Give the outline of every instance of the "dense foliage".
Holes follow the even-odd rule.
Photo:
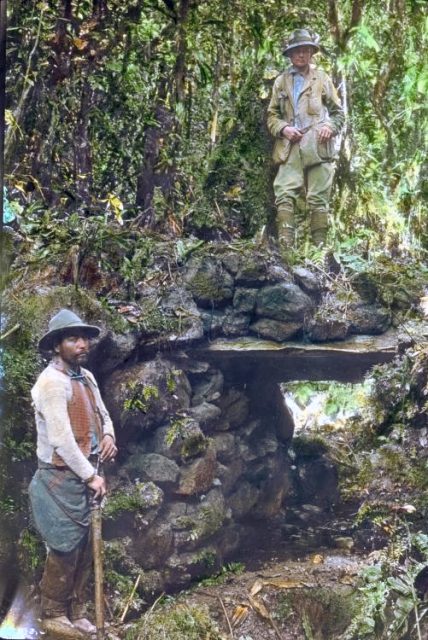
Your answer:
[[[71,213],[105,216],[105,221],[126,219],[143,228],[174,234],[250,236],[268,222],[272,208],[270,142],[264,126],[264,114],[272,80],[282,68],[281,41],[294,28],[308,25],[320,33],[323,47],[318,63],[333,73],[347,112],[347,125],[342,138],[334,205],[336,239],[352,236],[355,247],[368,251],[375,245],[427,247],[426,212],[421,198],[424,187],[424,134],[427,75],[423,65],[427,46],[425,0],[341,0],[294,2],[243,0],[150,0],[144,3],[138,0],[19,0],[9,4],[8,65],[8,99],[6,152],[9,196],[23,204],[23,223],[34,222],[44,213],[57,220]]]

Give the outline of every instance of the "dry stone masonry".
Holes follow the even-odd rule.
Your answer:
[[[219,568],[242,541],[248,518],[271,518],[278,513],[290,486],[290,461],[287,455],[287,443],[292,434],[276,429],[275,407],[272,399],[271,413],[262,415],[244,388],[226,385],[222,373],[205,362],[181,358],[179,365],[171,356],[137,364],[123,371],[115,371],[106,382],[105,395],[116,426],[122,453],[120,466],[110,478],[111,494],[106,509],[105,535],[112,540],[126,534],[130,539],[127,552],[145,571],[156,572],[157,590],[188,583],[192,578],[208,574]],[[149,584],[154,583],[151,572]]]
[[[255,520],[266,521],[279,515],[293,492],[293,461],[287,452],[293,433],[293,421],[283,401],[278,382],[288,379],[320,379],[322,371],[313,367],[313,362],[324,363],[320,350],[306,363],[304,353],[281,351],[291,338],[301,344],[345,339],[357,334],[382,334],[390,325],[390,313],[374,301],[367,302],[356,292],[343,303],[326,290],[321,277],[303,267],[288,270],[279,260],[262,252],[240,253],[226,249],[216,254],[191,258],[177,283],[160,291],[141,285],[135,300],[136,315],[153,306],[154,296],[163,318],[173,319],[168,335],[159,341],[155,333],[132,323],[127,333],[117,334],[106,328],[94,352],[92,365],[103,379],[103,393],[116,427],[121,452],[116,466],[109,471],[110,494],[105,510],[105,533],[109,558],[117,572],[131,566],[143,572],[139,590],[149,598],[167,588],[187,585],[192,579],[216,572],[242,543]],[[322,504],[322,483],[311,477],[310,464],[298,471],[312,496],[304,495],[306,502]],[[221,338],[224,344],[217,354],[211,341]],[[370,366],[370,358],[358,369],[358,376]],[[381,359],[378,352],[373,361],[392,358],[388,349]],[[338,354],[333,376],[342,368]],[[260,350],[260,342],[267,339],[268,348]],[[250,341],[241,353],[240,341]],[[250,348],[252,338],[259,350]],[[322,458],[316,469],[325,468]]]

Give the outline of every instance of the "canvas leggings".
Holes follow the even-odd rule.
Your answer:
[[[291,245],[294,239],[295,221],[294,214],[298,197],[305,193],[306,204],[310,219],[311,233],[315,242],[318,238],[324,241],[327,229],[327,219],[334,172],[334,168],[332,162],[325,162],[304,169],[298,144],[293,144],[287,161],[279,166],[274,183],[275,202],[278,212],[277,216],[278,236],[280,240],[283,239]]]
[[[72,552],[60,552],[49,549],[45,564],[44,572],[40,584],[42,615],[47,618],[65,615],[75,620],[86,616],[87,586],[91,572],[92,562],[92,547],[90,530],[87,534]]]

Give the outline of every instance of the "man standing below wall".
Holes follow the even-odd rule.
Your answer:
[[[334,138],[339,132],[344,120],[344,116],[336,90],[329,76],[311,64],[312,56],[319,51],[318,38],[307,29],[297,29],[291,35],[284,48],[284,55],[290,58],[291,66],[275,79],[268,111],[268,127],[275,140],[273,159],[279,167],[274,183],[275,202],[277,209],[277,230],[280,244],[287,248],[293,247],[295,239],[295,208],[298,197],[305,192],[312,238],[315,245],[325,244],[327,234],[329,202],[334,171]]]
[[[92,559],[90,532],[90,508],[92,498],[102,498],[106,492],[105,482],[98,468],[98,463],[114,459],[117,451],[112,422],[101,398],[97,384],[92,374],[81,366],[88,356],[90,338],[98,335],[100,331],[97,327],[86,324],[70,310],[63,309],[49,322],[49,330],[39,341],[40,350],[52,352],[52,360],[39,377],[32,390],[36,419],[38,468],[31,482],[29,491],[34,521],[48,549],[44,573],[40,584],[43,625],[48,634],[79,637],[81,633],[94,634],[97,628],[86,618],[86,588],[91,569]]]

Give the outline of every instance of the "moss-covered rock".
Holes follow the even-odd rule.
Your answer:
[[[164,496],[163,491],[156,485],[152,482],[144,482],[136,481],[135,483],[124,486],[110,492],[103,510],[104,517],[109,518],[119,518],[124,511],[131,512],[142,512],[160,507],[163,502]]]
[[[190,291],[198,304],[203,307],[210,306],[223,306],[233,298],[234,286],[234,279],[226,270],[222,265],[221,261],[210,256],[194,257],[190,262],[186,271],[185,279]]]
[[[178,411],[189,407],[191,388],[186,375],[161,357],[146,363],[141,363],[125,370],[115,371],[106,382],[105,389],[106,402],[120,436],[126,428],[127,434],[127,439],[135,433],[140,433],[161,425],[168,418],[175,415]]]
[[[335,589],[325,588],[309,588],[297,589],[280,594],[276,607],[276,617],[279,621],[295,619],[299,620],[303,637],[322,640],[327,639],[332,640],[340,638],[351,622],[353,617],[358,610],[357,598],[353,589],[345,586],[339,586]]]
[[[294,322],[303,321],[306,315],[312,312],[313,308],[313,303],[310,297],[305,294],[297,285],[290,283],[281,283],[276,285],[264,287],[258,292],[256,304],[256,312],[258,317],[262,316],[283,322],[288,321]]]
[[[202,640],[222,640],[217,627],[211,618],[207,607],[203,605],[195,606],[187,606],[186,604],[170,602],[158,608],[156,611],[147,613],[136,626],[128,632],[128,636],[129,640],[165,640],[166,637],[170,640]]]

